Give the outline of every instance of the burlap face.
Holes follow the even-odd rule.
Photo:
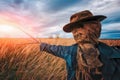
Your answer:
[[[97,48],[94,46],[98,44],[98,39],[100,35],[101,30],[101,26],[99,22],[95,21],[90,21],[92,22],[85,23],[83,27],[80,27],[74,28],[72,32],[75,40],[78,44],[79,48],[78,46],[77,59],[77,63],[78,61],[76,75],[77,80],[80,80],[80,76],[79,75],[82,71],[82,77],[86,79],[84,80],[92,80],[91,76],[90,75],[90,70],[93,68],[97,68],[102,66],[102,64],[99,59],[98,56],[99,58],[99,52]],[[87,69],[84,68],[86,67]]]
[[[83,43],[87,42],[95,44],[99,43],[97,41],[100,35],[101,29],[101,24],[99,22],[95,21],[91,21],[90,23],[83,24],[85,25],[83,27],[75,28],[74,28],[72,32],[75,40],[77,43]],[[79,25],[78,24],[78,26],[79,26]]]

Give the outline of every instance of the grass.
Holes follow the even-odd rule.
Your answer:
[[[56,57],[52,55],[45,52],[41,52],[39,49],[39,44],[24,44],[26,43],[30,43],[34,41],[30,39],[0,39],[0,80],[65,80],[66,78],[66,70],[65,61],[62,59],[58,57]],[[70,45],[75,43],[76,42],[72,39],[41,39],[42,42],[45,42],[50,44],[63,45]],[[101,41],[108,44],[108,45],[113,46],[120,46],[120,40],[99,40]],[[21,45],[22,44],[24,45]]]

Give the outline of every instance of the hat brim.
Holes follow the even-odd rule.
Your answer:
[[[105,19],[106,18],[108,18],[106,16],[102,15],[95,15],[97,16],[92,16],[81,20],[75,21],[77,22],[72,22],[67,24],[63,27],[63,31],[68,32],[68,33],[72,31],[73,27],[75,27],[75,24],[80,23],[78,24],[82,23],[81,24],[88,21],[95,20],[101,21]]]

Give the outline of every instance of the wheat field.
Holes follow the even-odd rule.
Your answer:
[[[40,51],[39,46],[41,44],[25,44],[28,43],[33,43],[35,42],[31,39],[0,39],[0,80],[66,80],[66,70],[65,61],[62,59],[58,57],[56,57],[52,55],[45,52]],[[50,44],[61,45],[70,45],[75,43],[76,42],[72,39],[63,39],[60,38],[56,39],[36,39],[42,42],[45,42]],[[99,40],[109,45],[110,46],[120,46],[120,40]]]

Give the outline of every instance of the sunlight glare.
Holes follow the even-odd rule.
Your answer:
[[[0,32],[9,33],[11,33],[15,31],[16,29],[15,30],[14,26],[8,25],[0,25]]]

